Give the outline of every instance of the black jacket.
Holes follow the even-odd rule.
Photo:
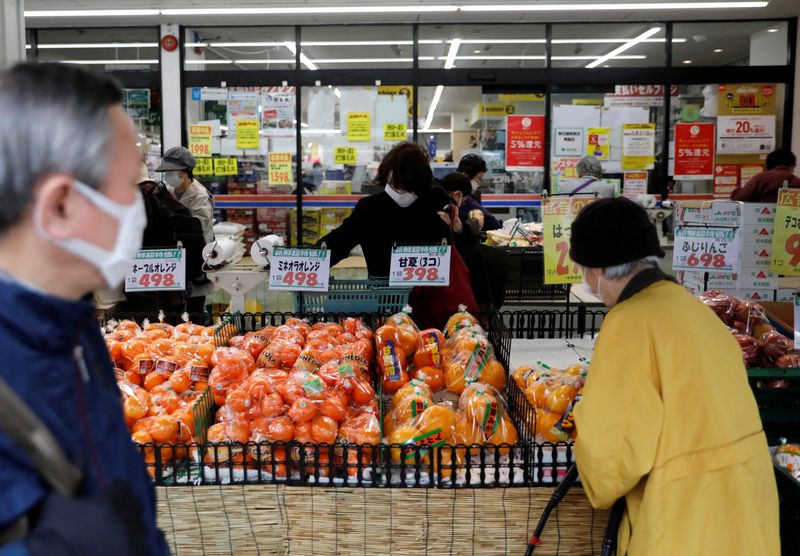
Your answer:
[[[325,243],[327,248],[331,250],[332,266],[348,257],[351,250],[361,244],[370,276],[384,277],[389,276],[392,245],[436,244],[450,237],[447,227],[437,213],[452,201],[444,189],[435,185],[430,191],[421,195],[410,207],[402,208],[384,191],[360,199],[349,217],[336,229],[321,239],[318,244]]]

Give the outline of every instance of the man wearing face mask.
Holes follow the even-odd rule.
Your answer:
[[[779,555],[778,499],[772,463],[757,407],[746,374],[739,345],[717,316],[656,266],[663,255],[655,228],[643,208],[626,198],[600,199],[583,209],[572,224],[570,257],[583,268],[585,283],[611,308],[601,327],[581,401],[575,405],[576,460],[583,488],[594,508],[608,508],[623,496],[627,507],[618,538],[618,554],[638,555],[709,554]]]
[[[0,106],[5,107],[0,122],[0,308],[0,344],[4,361],[0,368],[0,475],[0,554],[38,555],[169,554],[163,536],[155,524],[155,496],[153,486],[126,427],[113,367],[95,319],[95,307],[83,299],[96,289],[118,287],[141,244],[146,218],[136,179],[140,162],[134,129],[120,103],[123,94],[113,82],[69,64],[22,64],[0,74]]]
[[[494,216],[480,204],[480,190],[482,179],[487,171],[487,166],[485,160],[480,156],[473,154],[468,154],[461,158],[457,170],[469,178],[472,186],[472,195],[465,199],[464,204],[460,207],[459,214],[462,220],[473,219],[479,223],[481,230],[486,231],[494,230],[502,228],[502,222]]]
[[[167,150],[156,172],[163,172],[165,181],[177,200],[189,210],[192,216],[200,220],[207,245],[215,240],[213,228],[214,220],[214,208],[212,195],[200,182],[194,179],[193,172],[196,162],[189,150],[179,146]],[[191,315],[204,312],[205,306],[205,297],[214,291],[214,285],[203,276],[192,282],[191,296],[187,304],[187,309]]]

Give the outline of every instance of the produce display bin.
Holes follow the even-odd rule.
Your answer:
[[[329,284],[329,291],[325,293],[296,293],[296,310],[301,313],[357,313],[390,314],[398,312],[407,304],[411,288],[389,287],[389,279],[373,278],[365,280],[336,280],[332,278]]]
[[[514,304],[565,303],[569,306],[570,284],[554,284],[550,285],[544,283],[544,256],[542,247],[495,247],[504,250],[509,256],[509,270],[507,278],[505,304]]]
[[[796,437],[800,428],[800,369],[765,369],[751,368],[747,370],[749,380],[758,406],[765,432],[771,444],[777,444],[781,438],[789,438]]]
[[[800,482],[792,477],[786,470],[775,465],[775,473],[780,505],[780,523],[782,556],[795,556],[800,546]]]

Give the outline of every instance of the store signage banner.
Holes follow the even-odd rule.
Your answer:
[[[544,284],[555,284],[578,283],[582,282],[582,275],[579,267],[569,257],[571,226],[573,221],[582,208],[596,200],[595,196],[576,196],[572,197],[550,197],[542,200],[543,214],[543,246],[545,270]]]
[[[506,171],[544,171],[544,145],[545,123],[544,116],[507,116],[506,121]]]
[[[731,193],[739,186],[739,169],[738,165],[732,164],[720,164],[715,166],[714,177],[714,196],[721,198],[730,198]]]
[[[621,165],[623,170],[645,170],[654,168],[655,138],[655,124],[623,124],[622,135],[622,160]]]
[[[185,271],[186,261],[186,249],[154,249],[139,251],[130,266],[125,279],[125,292],[162,291],[182,291],[186,289]]]
[[[210,176],[214,174],[214,160],[211,158],[196,158],[196,165],[192,173],[197,176]]]
[[[212,156],[212,127],[207,125],[191,125],[189,128],[189,149],[192,155],[196,158]]]
[[[776,83],[754,83],[750,84],[718,84],[718,116],[743,115],[776,115],[776,87]]]
[[[744,186],[754,177],[764,171],[764,166],[756,164],[746,164],[740,166],[740,174],[742,186]]]
[[[238,175],[238,167],[237,158],[220,158],[214,159],[214,174],[218,176]]]
[[[719,116],[717,122],[717,153],[722,154],[767,154],[775,149],[775,135],[776,117],[769,116]]]
[[[268,155],[268,173],[270,185],[290,185],[293,183],[292,176],[292,165],[291,161],[292,157],[291,153],[285,152],[275,152]]]
[[[395,246],[392,250],[389,283],[390,287],[431,286],[450,286],[450,278],[451,247],[446,245],[419,245],[415,246]]]
[[[236,149],[259,149],[259,124],[258,120],[238,120],[236,123]]]
[[[407,140],[407,125],[404,123],[400,123],[396,124],[384,124],[384,141],[401,142]]]
[[[269,87],[266,91],[262,93],[261,104],[262,125],[265,135],[271,137],[292,136],[295,128],[294,122],[296,117],[295,102],[295,87]]]
[[[371,141],[371,114],[368,112],[349,112],[347,115],[348,128],[347,129],[348,141],[361,142]]]
[[[584,128],[555,128],[554,132],[555,136],[553,153],[553,157],[579,158],[583,155],[584,143]]]
[[[625,172],[624,177],[623,196],[631,198],[635,198],[641,195],[647,194],[648,175],[646,171],[642,172]]]
[[[800,190],[792,189],[780,189],[778,196],[777,210],[775,218],[775,230],[772,241],[772,255],[770,269],[773,273],[788,276],[800,276]]]
[[[258,112],[259,94],[257,91],[232,91],[228,93],[227,106],[227,117],[228,133],[227,137],[231,139],[235,138],[238,131],[237,122],[241,120],[253,120],[258,121],[259,116]]]
[[[357,160],[357,147],[346,146],[342,147],[334,147],[334,164],[355,165]]]
[[[715,272],[738,271],[739,233],[739,228],[703,227],[683,227],[675,229],[675,238],[673,264],[673,270],[698,270]]]
[[[327,292],[329,288],[331,254],[330,250],[305,249],[281,247],[275,247],[270,258],[270,270],[269,289],[275,291],[308,291]]]
[[[714,174],[715,125],[699,123],[677,123],[674,129],[674,179],[679,180],[709,180],[713,178]]]
[[[587,133],[587,147],[586,154],[589,156],[594,156],[599,160],[604,161],[609,160],[610,150],[610,130],[607,128],[588,128]]]

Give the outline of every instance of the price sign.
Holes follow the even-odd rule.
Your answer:
[[[259,145],[259,120],[238,120],[236,123],[236,149],[258,149]]]
[[[774,273],[789,276],[800,276],[800,190],[792,189],[780,189],[778,197],[777,211],[775,221],[775,231],[773,236],[772,251],[770,270]]]
[[[348,146],[346,147],[334,147],[334,164],[340,164],[355,165],[357,160],[357,148]]]
[[[622,165],[623,170],[641,170],[654,168],[655,131],[655,124],[623,124]]]
[[[139,251],[131,264],[125,279],[125,292],[156,291],[183,291],[186,287],[185,273],[186,259],[186,249],[154,249]]]
[[[579,266],[569,258],[571,227],[572,222],[583,207],[595,201],[597,197],[576,197],[549,198],[542,201],[543,209],[543,228],[545,275],[544,279],[546,284],[556,284],[581,283],[582,275]]]
[[[202,157],[196,159],[196,164],[192,174],[202,176],[209,176],[214,174],[214,160],[211,158],[206,158]]]
[[[684,227],[675,229],[675,240],[673,262],[673,269],[678,270],[698,270],[715,272],[738,271],[739,233],[739,228],[699,227]]]
[[[717,122],[717,145],[719,154],[766,154],[775,149],[776,125],[776,116],[719,116]]]
[[[348,141],[359,142],[370,141],[371,137],[371,116],[369,112],[347,112],[348,134]]]
[[[446,245],[418,245],[416,246],[397,246],[392,249],[389,286],[412,286],[416,285],[431,286],[450,286],[450,269],[451,247]]]
[[[275,247],[271,259],[269,289],[277,291],[308,291],[327,292],[329,288],[331,254],[329,250],[307,249],[279,247]]]
[[[268,159],[269,173],[269,181],[270,185],[290,185],[293,183],[291,169],[291,153],[285,152],[277,152],[275,153],[269,153]]]
[[[238,175],[238,166],[236,158],[218,158],[214,160],[214,174],[219,176]]]
[[[212,157],[212,130],[211,126],[205,125],[191,125],[189,129],[189,150],[194,157]]]
[[[407,137],[407,125],[403,123],[401,124],[384,124],[384,141],[405,141]]]

